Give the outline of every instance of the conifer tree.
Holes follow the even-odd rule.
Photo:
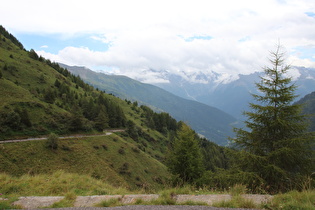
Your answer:
[[[170,170],[174,175],[178,175],[181,180],[185,182],[192,183],[202,176],[204,171],[203,160],[200,148],[194,132],[188,125],[182,123],[181,127],[177,133],[177,137],[175,140],[172,151],[171,151],[168,159],[167,164]]]
[[[293,187],[297,188],[303,176],[310,175],[313,165],[313,152],[311,148],[311,144],[314,140],[307,130],[306,116],[301,114],[301,105],[293,104],[293,100],[297,97],[294,93],[297,87],[291,83],[291,78],[286,75],[291,67],[285,64],[285,54],[279,45],[274,53],[272,51],[270,61],[273,66],[264,68],[265,76],[261,77],[261,81],[255,84],[262,95],[252,94],[257,103],[250,103],[250,108],[254,111],[243,113],[248,119],[245,123],[247,129],[235,129],[236,137],[233,141],[238,147],[242,149],[240,165],[247,172],[256,174],[259,178],[263,180],[269,191],[285,191]]]
[[[103,131],[104,129],[109,127],[108,122],[109,120],[108,115],[106,109],[104,105],[100,105],[99,112],[99,113],[96,119],[95,120],[95,128],[100,131]]]

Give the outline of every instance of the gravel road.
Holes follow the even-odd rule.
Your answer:
[[[80,138],[92,137],[99,136],[107,136],[113,134],[111,133],[120,132],[126,131],[123,129],[113,129],[111,130],[106,130],[105,129],[104,134],[86,135],[82,135],[80,134],[76,135],[64,136],[60,136],[59,139],[63,139]],[[23,142],[28,141],[32,141],[45,140],[48,138],[46,137],[40,137],[38,138],[32,138],[20,139],[4,140],[0,141],[0,144],[9,143]]]

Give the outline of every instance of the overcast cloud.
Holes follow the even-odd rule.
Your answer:
[[[260,71],[262,67],[268,64],[267,58],[270,50],[274,49],[279,40],[286,48],[289,64],[308,67],[315,67],[315,0],[266,0],[262,1],[244,0],[222,0],[218,1],[202,0],[131,0],[119,0],[111,1],[91,0],[87,1],[53,0],[44,1],[36,0],[12,0],[1,3],[0,11],[1,24],[28,46],[32,46],[38,53],[49,59],[71,65],[82,65],[93,69],[127,75],[135,78],[145,74],[147,69],[161,70],[188,76],[196,71],[205,73],[213,71],[235,75],[241,73],[246,74],[256,71]],[[54,42],[46,43],[39,43],[40,39],[30,41],[29,37],[34,35],[41,37],[55,37]],[[151,72],[146,81],[151,82],[157,81],[156,76]],[[34,43],[38,41],[38,48]]]

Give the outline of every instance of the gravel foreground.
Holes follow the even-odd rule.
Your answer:
[[[109,207],[84,207],[64,208],[50,208],[50,210],[99,210],[103,209],[110,210],[255,210],[257,209],[253,209],[233,208],[221,208],[205,206],[198,206],[178,205],[131,205],[129,206]],[[41,209],[35,209],[38,210],[43,210]]]

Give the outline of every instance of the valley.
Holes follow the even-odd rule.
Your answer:
[[[124,76],[110,75],[95,72],[83,67],[69,66],[61,64],[62,67],[66,68],[75,75],[79,75],[83,80],[101,90],[127,100],[136,101],[140,104],[146,105],[159,112],[166,112],[179,121],[183,121],[187,123],[199,134],[207,138],[207,139],[220,145],[228,145],[228,137],[233,137],[233,126],[237,126],[239,123],[237,119],[217,108],[205,105],[196,101],[181,98],[153,85],[142,83]]]

